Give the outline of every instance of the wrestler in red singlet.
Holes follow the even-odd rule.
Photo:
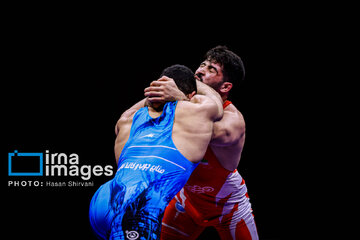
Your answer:
[[[236,169],[232,172],[222,167],[213,152],[209,146],[203,160],[195,170],[184,187],[175,197],[170,203],[166,209],[162,224],[161,240],[176,239],[196,239],[206,227],[211,226],[215,227],[220,235],[221,239],[257,239],[257,232],[247,191],[244,179],[240,175]],[[231,102],[226,100],[224,104],[224,110]]]
[[[197,80],[211,87],[220,94],[224,104],[224,114],[222,119],[214,124],[213,135],[203,160],[195,170],[184,187],[169,204],[165,212],[162,224],[161,240],[176,239],[196,239],[207,226],[214,226],[222,240],[238,240],[259,239],[255,224],[245,182],[237,171],[245,141],[245,121],[240,111],[228,101],[230,90],[235,97],[240,93],[236,91],[245,77],[245,69],[241,58],[224,46],[217,46],[206,53],[203,61],[195,72],[195,76]],[[150,102],[165,101],[186,100],[185,96],[178,90],[172,79],[160,79],[151,83],[149,87],[145,89],[145,95]],[[202,92],[198,90],[198,95]]]

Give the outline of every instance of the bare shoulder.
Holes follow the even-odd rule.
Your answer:
[[[240,141],[244,141],[245,133],[245,123],[243,115],[240,112],[235,106],[231,104],[224,109],[224,113],[223,118],[219,121],[214,123],[213,136],[211,142],[212,145],[225,146],[232,146],[237,145]]]
[[[177,105],[177,109],[181,110],[192,111],[196,110],[200,105],[202,97],[203,96],[194,96],[191,101],[183,100],[185,101],[178,101]],[[192,100],[195,99],[197,100]]]
[[[122,114],[117,122],[117,125],[126,123],[131,122],[134,116],[137,111],[136,109],[130,109],[126,111]]]
[[[130,108],[121,115],[115,126],[115,133],[117,136],[119,132],[122,127],[123,126],[127,125],[132,124],[132,121],[134,116],[137,111],[137,109]]]
[[[227,121],[232,124],[236,127],[241,128],[245,128],[245,121],[243,116],[241,112],[232,104],[229,105],[229,106],[224,109],[224,115],[222,120],[221,121],[227,122]]]
[[[208,97],[203,95],[194,95],[196,96],[192,97],[190,101],[179,101],[178,103],[178,107],[180,111],[184,111],[187,115],[195,114],[195,112],[197,116],[203,116],[207,118],[213,118],[218,112],[217,105],[215,101]]]

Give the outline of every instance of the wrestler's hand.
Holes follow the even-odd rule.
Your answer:
[[[172,78],[169,78],[165,76],[164,76],[153,82],[152,81],[149,87],[145,88],[144,93],[145,96],[148,97],[148,101],[153,103],[154,102],[164,102],[180,100],[189,100],[183,92],[179,90],[176,84]]]

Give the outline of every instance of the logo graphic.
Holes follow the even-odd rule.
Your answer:
[[[15,149],[14,153],[8,153],[8,175],[11,176],[43,176],[43,153],[20,153],[16,150]]]
[[[138,239],[139,235],[140,234],[136,231],[126,231],[126,235],[127,239],[132,240]]]
[[[185,189],[186,188],[190,191],[194,193],[205,194],[203,193],[213,192],[214,190],[215,189],[209,186],[205,186],[203,187],[196,185],[190,186],[192,185],[185,185]]]
[[[113,175],[113,166],[109,165],[104,166],[98,165],[93,166],[91,165],[80,165],[79,155],[75,153],[68,154],[64,153],[52,153],[48,150],[43,153],[21,153],[16,150],[12,153],[8,153],[8,176],[51,176],[60,177],[62,176],[79,177],[83,180],[89,180],[93,176],[100,176],[102,175],[109,176]]]
[[[145,135],[139,138],[143,138],[147,137],[151,138],[155,136],[155,134],[152,133]]]
[[[177,210],[178,211],[184,213],[185,211],[184,207],[178,202],[176,202],[175,206]]]

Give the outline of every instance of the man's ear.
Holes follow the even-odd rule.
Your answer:
[[[221,85],[220,90],[220,92],[225,93],[227,93],[232,89],[233,85],[231,82],[225,82]]]
[[[185,95],[187,96],[190,101],[191,99],[196,93],[194,90],[192,93]]]

